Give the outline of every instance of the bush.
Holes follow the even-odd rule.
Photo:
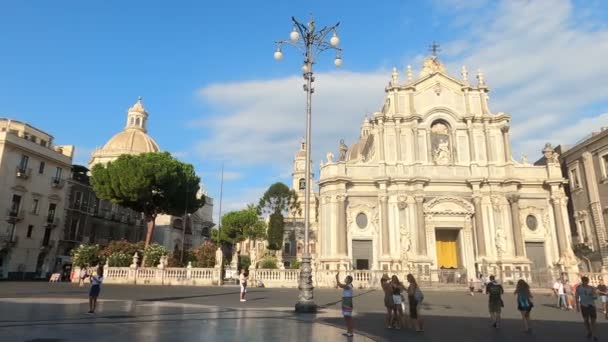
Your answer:
[[[85,265],[92,266],[97,265],[102,263],[100,256],[99,258],[100,250],[99,245],[89,245],[81,244],[76,248],[71,251],[72,261],[74,265],[80,266]]]
[[[259,268],[264,269],[277,269],[277,259],[273,257],[265,257],[265,258],[261,260],[259,264]]]
[[[216,262],[215,258],[215,254],[217,249],[216,245],[208,241],[206,241],[198,247],[192,251],[193,257],[195,261],[192,265],[196,267],[206,268],[210,268],[214,267]]]
[[[144,267],[153,267],[158,265],[161,257],[168,254],[167,249],[163,246],[156,243],[152,243],[144,250],[145,263]]]
[[[299,269],[301,265],[301,262],[297,260],[295,260],[290,263],[289,269]]]
[[[241,255],[240,262],[240,268],[243,269],[249,269],[249,268],[251,264],[251,260],[249,256],[247,255]]]
[[[279,213],[274,213],[270,215],[267,235],[268,241],[268,249],[277,251],[282,250],[283,246],[284,234],[284,220],[283,216]]]
[[[120,252],[122,252],[131,256],[131,259],[135,253],[140,254],[140,261],[144,248],[144,242],[133,243],[126,241],[128,240],[122,240],[110,241],[108,245],[104,247],[101,251],[101,256],[109,257],[113,254]]]
[[[127,267],[131,265],[132,261],[132,255],[130,255],[124,252],[119,252],[112,253],[108,258],[108,262],[109,266],[114,267]]]

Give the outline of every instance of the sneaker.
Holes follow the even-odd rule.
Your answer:
[[[246,300],[245,299],[241,299],[240,302],[246,302]]]
[[[495,322],[493,323],[492,324],[491,326],[494,328],[497,328],[497,323]]]
[[[94,314],[94,312],[92,311],[88,311],[87,314]]]
[[[351,333],[344,333],[341,335],[348,337],[352,337],[355,336]]]

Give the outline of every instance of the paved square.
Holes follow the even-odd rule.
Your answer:
[[[246,304],[238,301],[238,287],[179,287],[103,285],[98,311],[94,316],[88,315],[87,288],[80,288],[71,284],[1,282],[0,287],[0,341],[144,341],[330,341],[349,340],[341,335],[344,330],[339,308],[340,290],[320,289],[315,291],[315,302],[323,307],[317,315],[296,315],[292,309],[298,294],[296,289],[251,289]],[[535,297],[535,308],[532,315],[534,333],[530,335],[523,334],[520,318],[512,294],[505,295],[504,321],[501,330],[490,329],[486,306],[487,297],[480,295],[472,297],[461,291],[426,291],[423,309],[426,331],[420,335],[408,330],[400,331],[385,329],[383,325],[384,316],[381,291],[357,290],[355,301],[355,329],[358,334],[352,341],[364,341],[370,339],[380,341],[410,340],[419,341],[569,341],[585,340],[579,313],[555,310],[553,297],[541,293]],[[605,320],[600,317],[599,336],[608,336]]]

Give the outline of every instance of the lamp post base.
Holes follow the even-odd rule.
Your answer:
[[[295,311],[298,313],[315,313],[317,310],[317,306],[314,302],[313,297],[314,299],[313,291],[312,276],[311,259],[310,255],[306,255],[302,257],[300,273],[299,286],[299,299],[295,306]]]

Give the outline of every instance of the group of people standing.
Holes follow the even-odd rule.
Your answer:
[[[423,321],[420,315],[420,306],[424,298],[423,294],[412,274],[408,274],[406,278],[409,285],[406,287],[395,274],[389,278],[388,274],[384,274],[381,279],[381,286],[384,292],[384,304],[387,311],[386,322],[386,326],[389,330],[393,328],[398,329],[411,325],[407,322],[411,322],[416,332],[423,332]],[[345,277],[344,282],[341,282],[337,272],[336,277],[337,286],[342,289],[342,313],[344,317],[347,330],[343,335],[349,337],[353,337],[353,283],[353,279],[350,275]],[[406,299],[407,298],[409,318],[404,314]]]

